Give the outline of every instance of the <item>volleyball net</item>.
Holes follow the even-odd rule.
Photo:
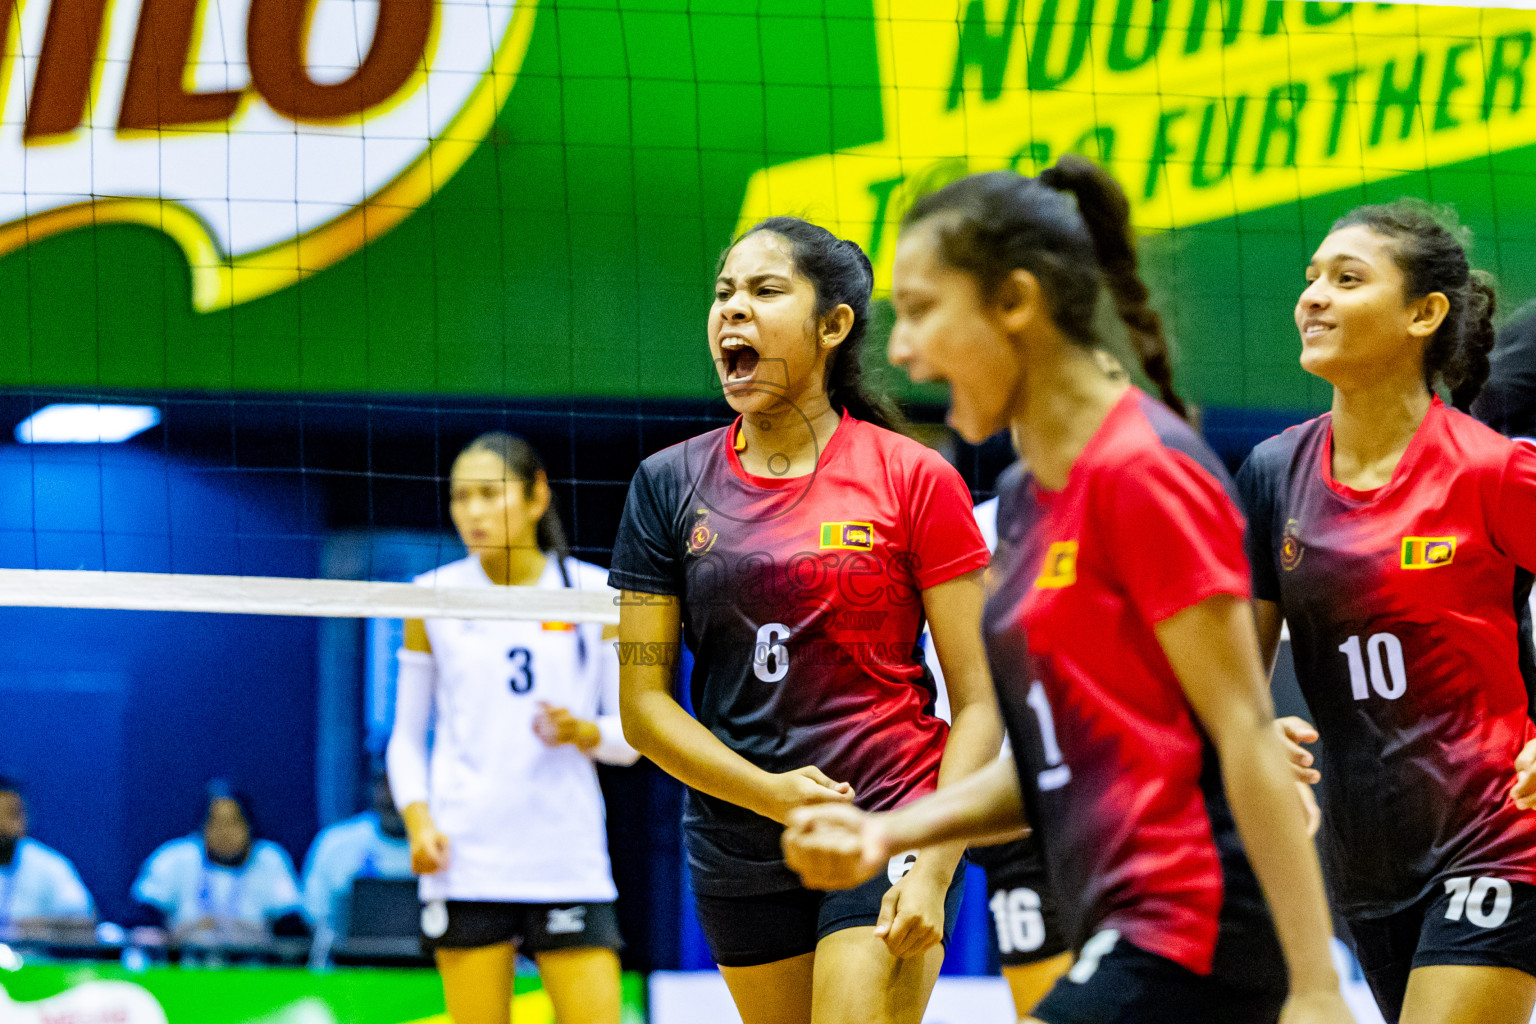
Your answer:
[[[972,449],[943,434],[943,388],[912,385],[885,365],[890,273],[903,213],[920,193],[964,173],[1010,169],[1033,175],[1069,151],[1103,162],[1127,191],[1146,276],[1173,347],[1176,379],[1215,448],[1233,464],[1256,442],[1324,407],[1329,389],[1299,370],[1292,310],[1309,255],[1335,218],[1356,204],[1411,195],[1454,205],[1509,311],[1536,297],[1536,9],[1253,0],[831,0],[753,4],[684,0],[471,0],[425,4],[350,0],[79,4],[11,4],[0,37],[0,437],[0,543],[0,768],[31,776],[40,808],[87,849],[84,871],[110,919],[126,901],[132,863],[184,823],[169,810],[138,833],[121,792],[194,799],[211,775],[242,775],[279,814],[272,834],[297,857],[322,823],[357,811],[368,764],[388,736],[394,663],[404,618],[615,623],[614,595],[561,588],[415,586],[413,577],[466,556],[447,510],[452,462],[466,444],[488,430],[520,434],[539,452],[575,558],[607,565],[633,471],[645,456],[729,421],[703,334],[717,260],[734,233],[770,214],[801,214],[862,245],[876,269],[867,366],[954,459],[978,499],[1013,456],[1005,439]],[[642,832],[652,808],[638,797],[613,812]],[[655,850],[615,857],[616,870],[642,872]]]

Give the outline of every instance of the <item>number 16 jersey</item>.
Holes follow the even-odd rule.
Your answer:
[[[1379,917],[1404,909],[1452,874],[1494,874],[1511,881],[1536,883],[1536,812],[1520,811],[1510,799],[1516,756],[1536,734],[1530,713],[1536,679],[1532,664],[1529,598],[1536,557],[1536,446],[1509,440],[1435,400],[1387,484],[1371,492],[1354,491],[1331,478],[1331,417],[1325,414],[1258,445],[1237,476],[1250,521],[1248,542],[1256,597],[1278,603],[1289,625],[1297,677],[1321,735],[1323,817],[1318,846],[1332,900],[1349,917]]]

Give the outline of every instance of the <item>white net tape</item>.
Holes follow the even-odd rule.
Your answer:
[[[272,577],[57,570],[0,569],[0,606],[199,612],[352,618],[439,618],[618,623],[619,609],[613,592],[510,586],[467,588],[431,588],[406,583]]]

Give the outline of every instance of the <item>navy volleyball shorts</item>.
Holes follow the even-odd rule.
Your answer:
[[[968,859],[985,870],[988,907],[994,926],[994,937],[1003,967],[1023,966],[1049,959],[1067,951],[1069,947],[1058,920],[1055,900],[1047,884],[1044,863],[1037,846],[1027,839],[992,846],[971,848],[967,854]]]
[[[1274,1024],[1278,1021],[1286,996],[1285,988],[1247,987],[1210,976],[1199,975],[1168,959],[1146,951],[1120,938],[1115,930],[1098,932],[1084,944],[1074,967],[1061,977],[1031,1015],[1046,1024]]]
[[[599,947],[617,950],[623,947],[613,902],[584,902],[551,904],[480,901],[436,900],[423,904],[421,919],[422,947],[429,954],[438,949],[470,949],[513,942],[525,956],[566,949]]]
[[[714,961],[724,967],[753,967],[814,952],[821,939],[840,930],[876,924],[885,893],[909,870],[916,855],[904,854],[892,859],[887,871],[852,889],[833,892],[814,891],[802,887],[760,895],[735,897],[697,894],[695,900],[697,916]],[[950,940],[963,894],[966,862],[962,859],[945,899],[945,944]]]
[[[1485,875],[1459,875],[1438,879],[1429,893],[1409,908],[1382,918],[1346,918],[1348,933],[1358,961],[1386,1021],[1395,1024],[1400,1017],[1410,972],[1417,967],[1449,965],[1508,967],[1536,976],[1536,886]]]

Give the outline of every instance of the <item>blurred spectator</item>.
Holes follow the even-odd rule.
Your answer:
[[[303,882],[304,913],[318,934],[322,928],[336,935],[345,934],[346,912],[353,883],[357,878],[412,878],[409,846],[404,823],[393,802],[386,773],[380,770],[375,773],[370,810],[325,828],[316,837],[306,858]]]
[[[19,783],[0,775],[0,939],[12,933],[93,921],[95,904],[70,861],[52,848],[27,837],[28,821],[24,798]]]
[[[289,854],[273,842],[255,838],[256,829],[248,798],[218,779],[209,785],[205,818],[200,832],[165,843],[147,859],[132,890],[135,898],[162,915],[174,941],[234,945],[264,942],[277,924],[300,910],[300,898]]]
[[[1521,309],[1498,333],[1497,342],[1490,358],[1490,376],[1472,407],[1474,415],[1488,425],[1509,437],[1536,437],[1536,302]]]

